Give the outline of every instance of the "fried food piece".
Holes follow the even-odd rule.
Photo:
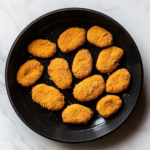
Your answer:
[[[86,42],[86,37],[85,39],[86,34],[86,30],[82,28],[75,27],[71,27],[73,28],[70,28],[63,32],[59,37],[58,41],[58,45],[62,52],[67,53],[76,49],[81,46]]]
[[[122,101],[119,96],[112,95],[108,95],[104,97],[99,100],[96,107],[97,111],[104,117],[109,117],[113,114],[117,112],[118,110],[122,105]]]
[[[44,68],[42,64],[41,63],[34,59],[35,60],[29,60],[21,66],[19,70],[18,69],[17,78],[17,82],[21,85],[25,87],[28,87],[34,84],[42,75]]]
[[[49,41],[49,40],[38,39],[33,41],[28,45],[28,52],[34,56],[42,58],[47,58],[51,57],[55,54],[57,49],[56,48],[56,44]]]
[[[90,52],[86,49],[81,49],[81,51],[80,49],[76,55],[75,55],[72,67],[72,71],[75,77],[81,79],[82,79],[88,76],[92,71],[93,60]]]
[[[65,103],[63,94],[59,92],[60,91],[55,88],[54,87],[43,84],[40,84],[36,85],[36,86],[32,88],[32,97],[33,101],[39,104],[43,107],[49,109],[47,110],[57,111],[62,109]]]
[[[122,92],[122,91],[127,89],[129,85],[131,78],[130,73],[126,70],[128,69],[123,69],[125,68],[121,69],[120,69],[111,74],[108,79],[106,83],[106,92],[111,93],[117,93]]]
[[[99,75],[95,75],[91,76],[85,79],[79,83],[75,85],[75,87],[73,91],[73,94],[75,98],[82,102],[88,101],[92,100],[96,98],[102,94],[105,88],[105,83],[103,77]]]
[[[87,39],[88,41],[96,46],[101,47],[101,48],[108,47],[113,44],[113,38],[112,34],[103,28],[102,28],[98,26],[94,26],[90,28],[87,33]]]
[[[70,88],[70,86],[72,82],[72,76],[71,72],[69,68],[68,62],[64,59],[60,58],[56,58],[52,60],[51,59],[50,65],[48,67],[48,72],[51,80],[53,80],[56,85],[61,89],[65,89]]]
[[[69,106],[67,106],[67,107],[62,113],[63,122],[75,124],[79,124],[82,123],[87,124],[90,119],[92,118],[93,112],[90,108],[77,104],[73,104]]]
[[[119,62],[122,57],[124,52],[123,51],[122,49],[114,46],[107,48],[101,51],[98,58],[96,65],[97,70],[98,70],[102,73],[108,73],[108,74],[112,72],[116,69],[119,64],[118,62]]]

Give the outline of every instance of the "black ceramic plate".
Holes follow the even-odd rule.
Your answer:
[[[47,138],[63,142],[84,142],[96,139],[101,137],[113,131],[119,127],[128,117],[137,103],[141,90],[142,86],[143,76],[142,63],[140,55],[138,49],[136,45],[131,37],[124,28],[115,21],[109,17],[101,13],[92,10],[77,8],[73,8],[69,9],[63,9],[51,12],[37,19],[27,26],[20,34],[15,41],[9,53],[6,66],[6,86],[9,98],[12,105],[14,109],[23,122],[34,131]],[[42,76],[36,84],[43,83],[53,86],[57,88],[55,84],[50,80],[48,75],[47,68],[51,60],[57,57],[63,58],[67,60],[71,69],[74,56],[78,51],[78,50],[65,54],[61,52],[58,47],[56,54],[51,58],[47,59],[43,59],[35,57],[29,54],[27,50],[27,45],[32,41],[36,39],[47,39],[53,42],[57,43],[57,40],[60,34],[68,28],[73,27],[81,27],[87,30],[94,25],[100,26],[104,28],[113,34],[114,46],[118,46],[124,50],[124,55],[120,62],[120,64],[117,69],[122,68],[127,68],[131,74],[132,79],[129,88],[121,93],[118,94],[121,98],[123,102],[123,107],[116,114],[109,118],[105,119],[100,116],[96,110],[96,104],[99,99],[108,93],[104,93],[96,99],[89,102],[85,102],[83,103],[79,102],[73,97],[72,92],[74,87],[80,80],[73,77],[73,81],[70,89],[66,90],[59,90],[64,94],[66,103],[64,108],[72,103],[77,103],[82,104],[90,108],[94,111],[94,116],[88,124],[84,125],[85,124],[76,125],[63,123],[61,116],[62,111],[54,112],[48,110],[43,108],[38,104],[34,103],[31,98],[31,90],[32,86],[28,88],[25,88],[19,85],[16,80],[16,75],[19,68],[23,63],[30,59],[36,59],[42,63],[45,67],[44,72]],[[91,75],[97,74],[101,74],[95,67],[96,61],[98,56],[102,49],[97,47],[87,42],[80,48],[87,48],[91,52],[93,59],[93,70]],[[109,76],[103,73],[102,75],[106,81]]]

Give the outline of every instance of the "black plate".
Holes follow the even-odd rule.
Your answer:
[[[27,26],[20,34],[15,41],[9,53],[6,66],[6,86],[9,98],[12,105],[14,109],[23,122],[29,127],[36,132],[43,136],[57,141],[66,142],[84,142],[96,139],[101,137],[113,131],[119,127],[128,117],[137,103],[142,88],[143,76],[142,61],[137,47],[133,40],[124,28],[115,21],[109,17],[101,13],[92,10],[77,8],[70,8],[68,9],[63,9],[51,12],[37,19]],[[87,30],[93,25],[97,25],[102,27],[109,31],[113,34],[114,41],[114,45],[119,47],[124,50],[124,55],[120,62],[120,64],[117,69],[122,68],[127,68],[131,74],[132,79],[129,88],[125,91],[118,94],[123,101],[123,106],[118,113],[107,119],[101,118],[96,110],[96,104],[98,100],[107,94],[105,92],[100,96],[96,99],[92,101],[83,103],[79,102],[73,97],[72,93],[74,85],[81,81],[73,76],[73,82],[71,86],[73,88],[66,90],[60,90],[65,96],[66,103],[64,108],[72,103],[77,103],[82,104],[90,108],[94,111],[94,115],[91,121],[87,125],[82,124],[78,125],[66,124],[62,122],[61,113],[62,111],[55,112],[49,111],[43,108],[38,104],[34,103],[31,98],[31,90],[32,86],[28,88],[21,87],[16,80],[16,75],[19,68],[23,63],[30,59],[36,59],[42,63],[45,67],[44,72],[42,76],[36,84],[43,83],[53,86],[57,88],[53,82],[49,80],[49,76],[47,70],[47,68],[51,60],[57,57],[65,58],[68,62],[71,68],[74,56],[78,52],[76,50],[67,54],[62,53],[58,47],[56,54],[51,58],[47,59],[43,59],[34,57],[27,52],[27,45],[32,41],[39,38],[42,39],[47,39],[51,41],[56,43],[59,36],[62,32],[68,28],[73,27],[81,27]],[[96,62],[98,55],[102,49],[95,46],[87,42],[80,48],[87,48],[91,53],[94,60],[93,64],[94,64],[93,70],[91,75],[96,74],[101,74],[95,67]],[[102,75],[106,81],[109,76],[103,73]]]

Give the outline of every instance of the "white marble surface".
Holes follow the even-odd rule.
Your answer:
[[[56,0],[0,0],[0,149],[3,150],[62,150],[64,149],[67,150],[83,149],[88,150],[92,149],[105,150],[150,150],[150,141],[149,143],[150,135],[150,1],[148,0],[129,0],[131,1],[123,0]],[[66,7],[81,7],[93,9],[104,13],[115,19],[117,21],[124,26],[131,35],[135,41],[140,51],[143,60],[144,70],[144,84],[142,94],[138,105],[133,113],[129,119],[117,130],[111,134],[101,139],[87,143],[77,144],[69,144],[56,142],[45,138],[35,133],[26,126],[19,118],[14,111],[8,99],[5,88],[4,74],[5,66],[6,59],[11,46],[17,36],[23,29],[27,25],[32,21],[38,17],[50,11]]]

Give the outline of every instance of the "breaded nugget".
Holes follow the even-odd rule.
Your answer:
[[[117,112],[118,110],[122,105],[122,101],[119,96],[112,95],[108,95],[104,97],[99,100],[96,107],[97,111],[104,117],[109,117],[113,114]]]
[[[86,42],[86,37],[85,39],[86,34],[86,30],[82,28],[75,27],[71,27],[73,28],[70,28],[63,32],[59,37],[58,41],[58,45],[62,52],[67,53],[76,49],[81,46]]]
[[[112,34],[103,28],[102,28],[98,26],[94,26],[90,28],[87,33],[87,39],[88,41],[96,46],[101,47],[101,48],[108,47],[113,44],[113,38]]]
[[[34,84],[42,75],[44,68],[42,64],[41,63],[34,59],[35,60],[29,60],[21,66],[19,70],[18,69],[17,78],[17,82],[21,85],[25,87],[28,87]]]
[[[92,118],[93,112],[90,108],[77,104],[73,104],[69,106],[67,106],[67,107],[62,113],[63,122],[75,124],[79,124],[82,123],[87,124],[90,119]]]
[[[70,86],[72,82],[72,76],[71,72],[69,68],[68,62],[64,59],[60,58],[56,58],[52,60],[51,59],[50,65],[48,67],[48,72],[51,80],[53,80],[56,85],[61,89],[65,89],[70,88]]]
[[[28,52],[34,56],[42,58],[47,58],[51,57],[55,54],[57,49],[56,48],[56,44],[49,41],[49,40],[38,39],[33,41],[28,45]]]
[[[95,75],[91,76],[85,79],[79,83],[75,85],[75,87],[73,91],[73,94],[75,98],[82,102],[88,101],[92,100],[96,98],[102,94],[105,88],[105,83],[103,77],[99,75]]]
[[[72,71],[75,77],[81,79],[82,79],[88,76],[92,71],[93,60],[90,52],[86,49],[81,49],[81,51],[80,49],[76,55],[75,55],[72,67]]]
[[[121,69],[120,69],[111,74],[108,79],[106,83],[106,92],[111,93],[118,93],[122,91],[127,89],[129,85],[131,78],[130,73],[126,70],[128,69],[123,69],[125,68]]]
[[[123,54],[124,53],[122,49],[114,46],[107,48],[101,51],[98,58],[96,65],[97,70],[98,70],[102,73],[108,73],[108,74],[115,70],[119,64],[120,59],[122,58]]]
[[[59,92],[60,91],[55,88],[54,87],[43,84],[39,84],[37,85],[36,86],[32,88],[32,97],[33,101],[39,104],[43,107],[49,109],[47,110],[57,111],[63,108],[63,107],[65,103],[63,94]]]

